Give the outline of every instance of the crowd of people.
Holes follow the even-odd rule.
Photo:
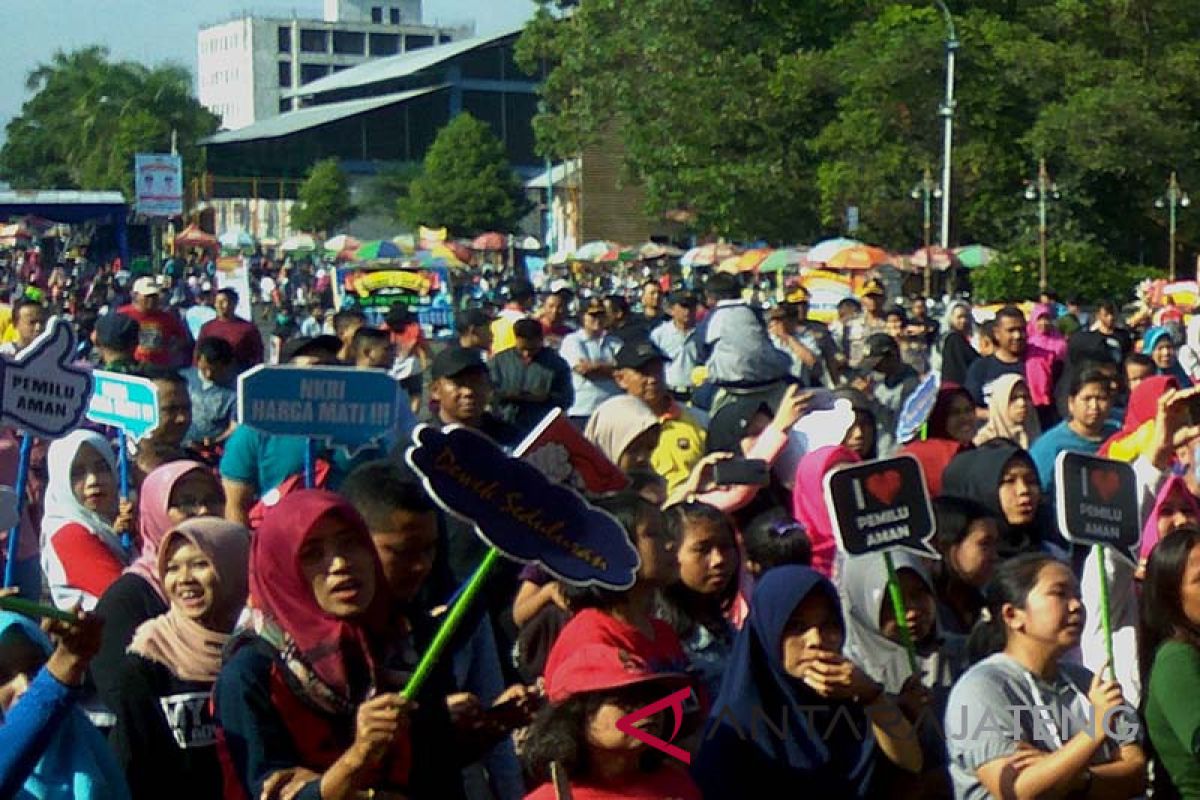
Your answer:
[[[144,275],[99,308],[64,308],[24,289],[12,304],[4,351],[14,355],[35,341],[51,312],[71,314],[80,333],[80,357],[99,368],[148,376],[157,386],[161,424],[136,444],[95,426],[35,446],[8,593],[53,604],[73,617],[44,624],[8,611],[0,615],[0,797],[207,798],[729,799],[807,793],[822,797],[1200,797],[1200,388],[1200,339],[1175,316],[1155,326],[1105,301],[1089,311],[1046,292],[1029,312],[1007,304],[980,325],[968,300],[891,299],[876,280],[840,303],[832,324],[813,321],[803,288],[761,305],[737,276],[716,273],[692,289],[650,275],[635,291],[604,295],[510,279],[494,310],[476,303],[458,312],[451,342],[428,342],[419,317],[397,305],[378,327],[349,307],[275,330],[237,316],[238,296],[175,264],[162,279]],[[570,585],[535,565],[503,562],[419,692],[402,694],[442,620],[488,551],[471,525],[441,509],[403,458],[414,423],[467,426],[512,449],[556,411],[628,478],[625,490],[587,498],[617,521],[641,559],[633,585],[622,591]],[[237,375],[264,361],[299,366],[340,365],[387,370],[408,393],[410,414],[376,445],[356,455],[321,449],[306,487],[306,443],[236,424]],[[896,552],[893,567],[905,615],[898,619],[883,558],[840,552],[822,483],[832,468],[900,454],[918,459],[933,501],[937,560]],[[1063,539],[1055,522],[1054,459],[1069,450],[1130,462],[1137,477],[1143,531],[1139,551],[1098,556]],[[849,408],[841,442],[810,448],[795,428],[809,413]],[[916,434],[900,423],[930,373],[940,376],[932,409]],[[8,430],[0,441],[0,481],[14,485],[19,438]],[[687,699],[628,728],[621,719],[682,689]],[[116,461],[128,449],[131,491],[122,496]],[[1114,648],[1109,658],[1100,605],[1108,603]]]

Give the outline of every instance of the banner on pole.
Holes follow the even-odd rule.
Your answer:
[[[135,209],[138,214],[150,217],[175,217],[183,214],[183,196],[182,161],[181,156],[166,154],[135,154]]]
[[[899,550],[907,550],[923,557],[939,558],[938,552],[927,543],[934,533],[934,519],[925,480],[918,461],[909,454],[897,457],[843,466],[825,475],[825,499],[835,533],[844,552],[852,555]]]
[[[382,370],[343,367],[275,366],[259,365],[239,377],[238,418],[240,423],[270,434],[306,437],[342,447],[351,455],[378,441],[394,430],[415,427],[407,396],[397,381]]]
[[[632,587],[641,559],[618,521],[603,510],[593,507],[575,491],[548,479],[541,470],[517,457],[510,456],[487,437],[468,428],[453,426],[440,430],[422,424],[414,434],[415,445],[406,452],[406,461],[420,474],[428,491],[445,510],[471,523],[484,541],[515,560],[537,563],[559,579],[577,585],[593,585],[620,590]]]
[[[44,332],[16,356],[0,358],[0,424],[10,425],[28,433],[47,438],[57,438],[77,427],[82,420],[91,395],[92,377],[90,369],[73,366],[76,349],[76,338],[72,326],[62,318],[54,317]]]
[[[153,381],[142,377],[99,370],[93,372],[94,387],[86,414],[87,418],[96,423],[120,428],[135,441],[143,438],[159,425],[158,390]]]

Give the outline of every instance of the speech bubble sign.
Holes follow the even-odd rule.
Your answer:
[[[535,562],[559,579],[577,585],[593,585],[620,590],[632,586],[641,560],[620,523],[607,513],[588,504],[576,491],[550,481],[537,467],[507,454],[486,436],[458,425],[439,430],[422,424],[414,433],[415,446],[406,451],[406,461],[420,474],[428,491],[445,510],[473,524],[482,539],[509,557],[526,563]]]
[[[239,377],[238,419],[240,423],[270,434],[307,437],[343,447],[352,456],[396,428],[411,413],[406,396],[398,382],[382,370],[344,367],[292,366],[259,365]]]
[[[835,533],[844,552],[854,555],[906,549],[920,556],[938,558],[938,552],[927,543],[935,531],[934,520],[928,492],[919,462],[911,454],[897,457],[848,465],[836,469],[825,476],[825,499]]]
[[[1061,452],[1055,460],[1055,480],[1057,521],[1060,532],[1070,542],[1083,545],[1106,544],[1128,559],[1137,551],[1141,534],[1136,476],[1131,464],[1076,452]]]
[[[16,356],[7,357],[0,361],[0,421],[29,433],[47,438],[57,438],[77,427],[82,420],[91,394],[92,378],[90,369],[74,366],[76,339],[72,326],[64,320],[55,316],[45,331]]]
[[[154,381],[141,377],[96,369],[93,373],[93,390],[86,414],[87,419],[100,424],[119,428],[136,441],[143,438],[159,425],[158,389]]]

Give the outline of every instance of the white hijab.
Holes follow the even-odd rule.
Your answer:
[[[44,500],[44,514],[41,526],[42,566],[48,577],[55,601],[60,607],[71,604],[79,593],[56,584],[54,576],[61,572],[47,546],[50,538],[65,525],[73,523],[81,525],[100,540],[123,564],[128,564],[129,558],[111,524],[79,502],[74,493],[71,477],[72,467],[82,445],[89,445],[99,452],[112,471],[115,485],[117,478],[117,466],[112,447],[104,437],[92,431],[77,430],[51,443],[47,457],[48,479]],[[59,597],[60,591],[70,591],[71,597]]]

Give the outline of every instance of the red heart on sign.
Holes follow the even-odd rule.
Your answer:
[[[884,505],[891,505],[901,487],[902,479],[898,470],[889,470],[869,476],[865,481],[866,489]]]
[[[1094,488],[1105,502],[1109,502],[1120,488],[1120,477],[1116,471],[1108,469],[1095,469],[1090,472],[1090,482]]]

